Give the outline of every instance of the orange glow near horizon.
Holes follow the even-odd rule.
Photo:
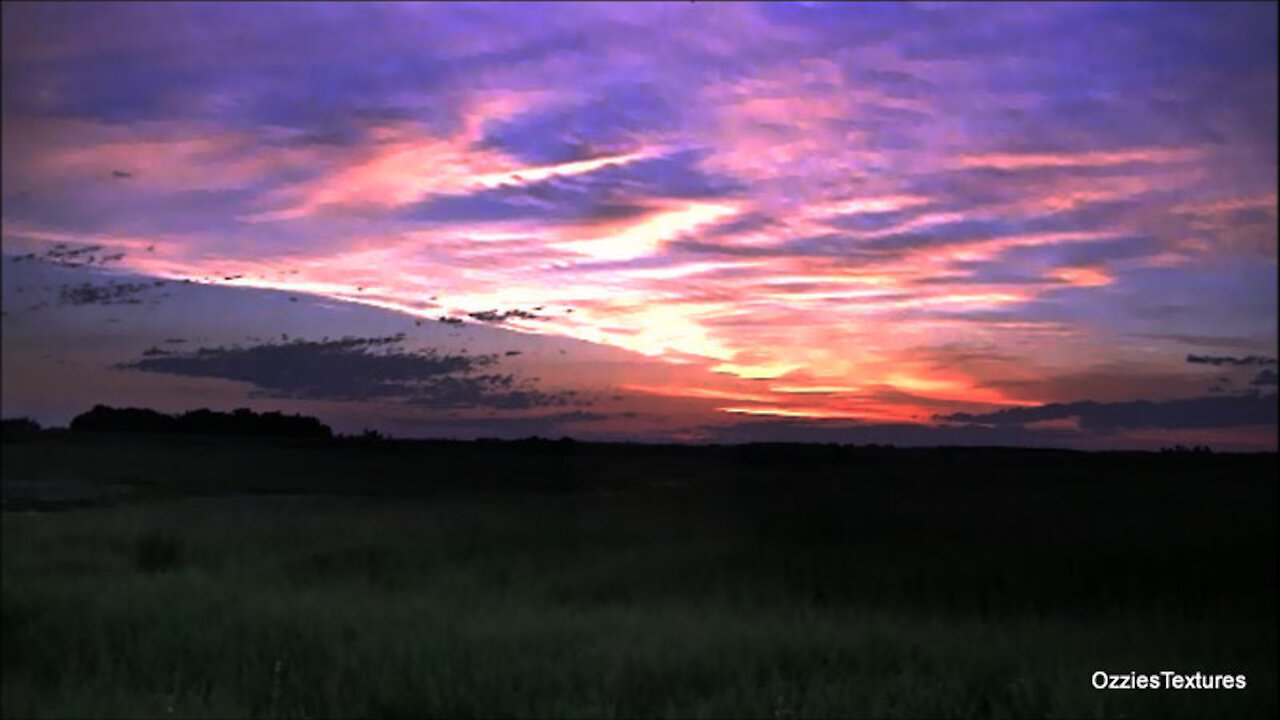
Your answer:
[[[60,264],[111,283],[129,275],[197,284],[193,310],[136,308],[129,331],[145,351],[156,339],[150,323],[217,313],[209,296],[237,297],[248,304],[223,322],[257,326],[256,306],[295,339],[359,316],[413,329],[421,343],[502,345],[503,377],[528,379],[526,395],[480,408],[503,421],[539,410],[570,416],[590,403],[542,406],[534,387],[619,388],[581,427],[602,427],[640,405],[674,432],[736,416],[922,424],[1062,401],[1112,402],[1274,392],[1270,365],[1197,363],[1187,356],[1273,357],[1277,243],[1273,54],[1237,52],[1236,42],[1275,43],[1240,19],[1272,10],[1203,4],[1146,25],[1107,5],[973,8],[994,34],[977,45],[957,11],[927,6],[552,4],[523,15],[503,7],[399,4],[302,6],[283,15],[328,29],[312,38],[273,14],[230,5],[216,22],[200,4],[104,5],[120,34],[99,34],[95,18],[52,3],[5,9],[21,29],[7,45],[1,245],[14,277]],[[73,290],[52,290],[47,306],[10,293],[6,327],[81,329],[95,317]],[[439,421],[474,399],[463,393],[438,406],[393,409]],[[124,332],[125,315],[112,309],[93,333]],[[1056,419],[1031,431],[1087,434]],[[1172,26],[1196,40],[1171,51]],[[209,30],[173,41],[175,26]]]

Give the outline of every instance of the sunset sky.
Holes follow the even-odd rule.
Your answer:
[[[249,408],[313,414],[341,433],[373,428],[400,437],[561,437],[703,442],[767,440],[1153,449],[1176,443],[1273,450],[1277,447],[1277,5],[1273,3],[550,3],[248,3],[82,4],[3,3],[3,414],[60,426],[96,403],[170,410]]]

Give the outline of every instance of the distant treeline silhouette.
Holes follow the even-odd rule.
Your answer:
[[[41,431],[41,426],[33,420],[24,417],[22,418],[14,418],[4,419],[0,424],[4,438],[17,437],[36,434]]]
[[[132,408],[114,408],[97,404],[93,409],[74,418],[69,427],[74,432],[160,433],[235,436],[262,436],[308,438],[332,438],[332,430],[314,417],[298,415],[287,416],[277,411],[258,414],[244,407],[227,413],[202,408],[174,416],[148,409]]]

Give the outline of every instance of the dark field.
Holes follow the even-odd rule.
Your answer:
[[[1277,717],[1277,492],[1275,455],[1089,454],[1050,451],[610,446],[575,443],[366,443],[40,434],[4,443],[2,711],[5,717],[951,717]],[[1094,671],[1246,675],[1244,690],[1094,690],[1089,679]]]

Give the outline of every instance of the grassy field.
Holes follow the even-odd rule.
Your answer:
[[[553,443],[328,443],[44,436],[4,445],[2,715],[20,717],[1189,717],[1277,717],[1277,495],[1275,455],[1253,456],[745,448],[650,448]],[[1089,677],[1094,671],[1246,674],[1245,690],[1094,690]]]

